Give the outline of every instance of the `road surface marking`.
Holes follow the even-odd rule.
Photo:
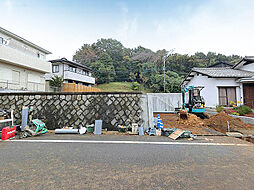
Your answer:
[[[7,142],[19,142],[38,143],[82,143],[101,144],[144,144],[163,145],[193,145],[212,146],[254,146],[251,144],[245,144],[227,143],[211,143],[185,142],[158,142],[140,141],[103,141],[85,140],[11,140]]]

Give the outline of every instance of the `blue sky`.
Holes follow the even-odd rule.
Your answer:
[[[254,6],[254,1],[250,0],[139,0],[36,0],[0,0],[1,13],[0,22],[0,26],[35,43],[54,53],[48,57],[50,59],[64,57],[71,59],[76,50],[81,47],[83,43],[92,43],[101,38],[111,38],[116,39],[122,42],[124,46],[132,48],[140,45],[151,49],[155,51],[164,48],[169,50],[174,48],[176,53],[181,53],[192,54],[198,51],[206,52],[211,51],[224,54],[254,55],[252,48],[252,44],[254,44],[254,18],[253,14]]]

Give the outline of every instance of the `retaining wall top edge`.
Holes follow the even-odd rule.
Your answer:
[[[142,92],[0,92],[0,96],[11,95],[95,95],[100,94],[98,95],[109,94],[145,94]]]

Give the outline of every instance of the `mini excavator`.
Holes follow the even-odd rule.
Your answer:
[[[181,90],[182,94],[182,99],[183,101],[182,108],[179,112],[180,114],[180,118],[185,119],[187,119],[188,115],[188,113],[191,113],[196,115],[202,119],[206,119],[210,118],[205,113],[205,102],[204,98],[200,95],[200,91],[205,87],[196,86],[198,87],[191,86],[185,87],[187,86],[183,86]]]

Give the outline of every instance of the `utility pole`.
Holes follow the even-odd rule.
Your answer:
[[[163,58],[163,71],[164,71],[163,76],[163,80],[164,90],[164,94],[166,91],[165,92],[166,84],[166,78],[165,80],[166,72],[166,59],[173,53],[175,49],[171,49],[171,50],[166,52],[166,54]]]

